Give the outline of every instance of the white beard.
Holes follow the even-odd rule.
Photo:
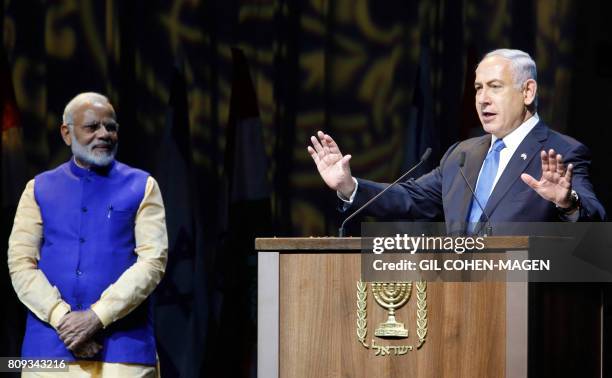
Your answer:
[[[81,145],[76,139],[73,132],[70,137],[72,141],[71,148],[72,152],[76,159],[93,166],[102,167],[108,166],[109,164],[113,162],[118,148],[118,143],[115,144],[112,150],[108,152],[105,151],[97,152],[92,151],[94,147],[105,144],[102,142],[92,142],[88,145]]]

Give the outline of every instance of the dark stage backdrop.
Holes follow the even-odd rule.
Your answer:
[[[1,35],[8,62],[4,73],[14,86],[14,98],[21,117],[8,138],[3,122],[3,161],[3,202],[1,260],[6,261],[6,244],[16,203],[12,193],[22,191],[23,180],[66,161],[71,154],[60,139],[59,126],[64,105],[79,91],[97,91],[108,95],[116,109],[121,127],[119,160],[153,173],[158,178],[166,203],[170,240],[170,260],[166,276],[155,295],[159,354],[163,373],[168,376],[250,376],[256,369],[256,265],[253,236],[335,235],[340,218],[335,211],[335,194],[325,188],[306,150],[309,136],[322,129],[334,136],[345,153],[351,153],[353,174],[374,180],[391,181],[416,160],[428,145],[434,148],[429,170],[453,142],[481,132],[474,108],[473,71],[480,57],[489,50],[504,47],[520,48],[534,56],[539,68],[540,117],[556,129],[585,142],[593,152],[592,176],[598,194],[608,209],[612,201],[611,179],[605,170],[611,131],[605,113],[611,103],[612,63],[609,15],[612,9],[608,1],[399,0],[292,1],[288,0],[58,1],[3,0]],[[0,269],[3,295],[8,306],[1,313],[0,356],[18,355],[25,311],[14,296],[4,262]],[[20,175],[4,165],[8,158],[26,164]],[[3,104],[10,103],[9,83],[2,81]]]

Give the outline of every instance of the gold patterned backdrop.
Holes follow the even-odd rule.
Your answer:
[[[193,162],[222,175],[231,85],[231,47],[240,47],[248,58],[258,100],[267,153],[271,158],[269,180],[283,176],[286,199],[273,192],[276,215],[288,215],[292,226],[284,232],[321,235],[330,232],[328,204],[316,200],[325,191],[304,149],[310,135],[320,128],[334,134],[344,150],[354,155],[353,168],[358,174],[377,180],[389,180],[399,173],[407,152],[403,150],[406,142],[421,54],[428,54],[428,90],[432,95],[430,110],[438,157],[461,133],[461,113],[473,110],[460,108],[478,57],[488,50],[499,47],[520,47],[532,52],[539,66],[540,115],[558,130],[567,129],[572,73],[576,3],[568,0],[524,2],[524,10],[517,12],[512,1],[387,1],[383,3],[364,0],[330,1],[249,1],[229,2],[181,1],[156,2],[82,1],[6,1],[4,7],[4,45],[9,54],[17,102],[26,120],[24,126],[30,175],[67,160],[69,153],[57,136],[63,105],[78,91],[93,89],[106,93],[117,106],[120,119],[128,115],[135,145],[122,142],[122,157],[152,169],[146,154],[154,150],[164,126],[171,85],[171,68],[178,58],[183,64],[187,85]],[[283,142],[290,163],[279,166],[276,160],[279,142]],[[532,24],[525,24],[524,13]],[[515,32],[524,27],[527,33]]]

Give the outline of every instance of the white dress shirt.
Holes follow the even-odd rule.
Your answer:
[[[503,138],[503,141],[506,147],[500,151],[498,170],[491,189],[491,193],[516,150],[528,134],[536,125],[539,121],[539,117],[536,113],[517,128]],[[491,134],[491,144],[487,154],[491,149],[493,145],[498,138]],[[482,172],[482,166],[479,174],[478,181]],[[478,184],[477,180],[476,188]]]

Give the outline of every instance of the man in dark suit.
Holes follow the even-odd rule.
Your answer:
[[[517,50],[500,49],[488,53],[478,65],[474,84],[476,89],[475,106],[486,135],[456,143],[446,152],[437,168],[417,179],[412,179],[396,186],[369,207],[368,213],[381,218],[445,220],[448,229],[457,231],[460,224],[469,232],[478,232],[477,225],[489,218],[491,222],[596,221],[605,220],[605,211],[596,197],[588,175],[590,160],[588,149],[576,140],[551,130],[537,115],[537,72],[535,63],[527,53]],[[383,189],[386,185],[352,177],[349,163],[351,155],[343,155],[331,136],[320,131],[311,138],[312,145],[308,149],[322,178],[329,187],[337,191],[345,210],[356,209]],[[459,171],[462,161],[467,180],[476,191],[476,202]],[[484,208],[484,215],[478,203]]]

